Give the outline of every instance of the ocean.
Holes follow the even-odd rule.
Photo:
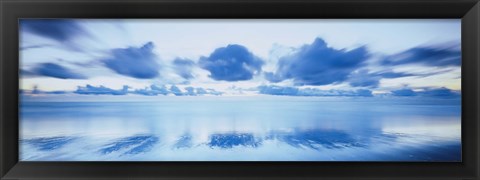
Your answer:
[[[20,161],[407,161],[456,162],[461,161],[461,99],[405,97],[296,97],[263,95],[265,96],[242,96],[234,97],[220,96],[174,97],[167,96],[155,97],[151,100],[129,101],[88,100],[84,101],[38,101],[22,100],[20,107],[20,122],[19,157]]]

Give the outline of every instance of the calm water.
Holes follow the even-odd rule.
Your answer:
[[[267,96],[259,97],[155,97],[155,101],[133,102],[42,102],[24,101],[21,106],[20,143],[20,160],[27,161],[202,161],[235,161],[239,160],[254,161],[461,161],[461,117],[460,99],[385,98],[291,97]]]

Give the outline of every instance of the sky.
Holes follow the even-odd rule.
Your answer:
[[[20,92],[29,96],[69,96],[73,95],[92,96],[104,95],[117,96],[230,96],[256,95],[260,94],[292,96],[399,96],[403,97],[420,96],[446,97],[459,96],[461,84],[461,19],[391,19],[387,20],[359,19],[328,19],[306,20],[273,19],[251,20],[232,19],[228,20],[210,19],[153,19],[147,20],[129,19],[20,19]]]

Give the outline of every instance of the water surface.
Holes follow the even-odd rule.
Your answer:
[[[95,101],[73,102],[22,101],[21,105],[20,138],[20,160],[25,161],[237,161],[436,161],[461,161],[461,112],[460,99],[397,98],[391,97],[293,97],[271,96],[233,97],[165,97],[149,101],[135,102],[99,102]]]

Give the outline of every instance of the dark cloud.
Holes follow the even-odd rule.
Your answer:
[[[386,71],[388,72],[379,72],[371,73],[367,70],[360,70],[362,71],[355,72],[350,75],[348,80],[349,84],[353,87],[367,87],[374,88],[378,87],[381,79],[391,79],[405,77],[413,76],[417,76],[424,77],[441,73],[444,71],[440,72],[430,73],[417,74],[398,72]]]
[[[68,61],[61,59],[58,60],[64,63],[66,63],[82,68],[91,68],[101,66],[103,66],[104,63],[100,61],[96,60],[94,60],[83,62],[78,62]]]
[[[66,94],[69,92],[65,91],[50,91],[45,93],[49,94]]]
[[[380,62],[383,65],[394,65],[411,64],[418,63],[423,64],[429,66],[461,66],[461,51],[458,49],[447,48],[431,47],[416,47],[407,50],[403,52],[389,56],[388,56]]]
[[[395,96],[416,96],[417,94],[416,92],[410,89],[401,89],[397,90],[391,91],[392,95]]]
[[[380,72],[370,73],[367,71],[362,72],[358,73],[352,73],[352,74],[349,80],[351,86],[356,87],[369,87],[374,88],[378,87],[379,83],[381,79],[390,79],[406,77],[414,76],[417,77],[426,77],[444,73],[452,71],[452,69],[448,69],[443,71],[431,72],[416,73],[396,72],[388,71],[384,72]]]
[[[461,93],[447,88],[441,87],[443,88],[425,88],[421,90],[417,91],[413,91],[412,89],[406,88],[398,90],[391,91],[391,94],[394,96],[413,96],[432,97],[440,97],[447,98],[456,97],[460,97]]]
[[[260,95],[261,94],[275,95],[290,96],[350,96],[352,97],[357,96],[368,97],[373,96],[372,92],[370,90],[364,89],[359,89],[354,91],[340,90],[322,90],[314,88],[309,88],[301,89],[294,87],[289,87],[275,86],[271,85],[273,86],[260,86],[258,87]]]
[[[183,78],[188,80],[194,78],[194,76],[192,73],[192,68],[194,67],[195,63],[192,61],[188,59],[180,59],[178,58],[173,61],[173,63],[175,72]]]
[[[83,86],[78,86],[76,91],[73,92],[77,94],[92,95],[126,95],[128,92],[128,86],[123,86],[123,88],[119,90],[116,90],[108,88],[103,86],[99,86],[97,87],[87,84],[86,86],[82,87]]]
[[[284,80],[285,80],[284,77],[281,76],[281,75],[273,73],[274,72],[265,72],[264,75],[265,79],[271,82],[276,83],[280,82]]]
[[[322,38],[317,38],[312,44],[303,46],[296,52],[290,55],[280,58],[277,69],[275,73],[265,73],[265,78],[271,82],[278,82],[289,79],[293,79],[296,86],[297,85],[324,85],[336,83],[340,83],[346,81],[351,73],[360,67],[364,66],[364,62],[370,57],[365,46],[350,50],[329,48],[326,43]]]
[[[249,80],[253,78],[253,76],[261,72],[261,69],[264,62],[253,54],[249,52],[247,48],[243,46],[233,44],[226,47],[217,48],[209,57],[202,57],[199,62],[200,67],[207,70],[211,73],[210,77],[215,80],[234,81],[238,81]]]
[[[80,26],[76,20],[60,19],[25,19],[20,21],[20,29],[21,29],[34,34],[51,39],[61,42],[69,41],[73,38],[84,35],[88,35],[88,33],[84,30],[82,26]]]
[[[62,79],[86,79],[87,77],[81,74],[74,72],[71,70],[67,68],[57,64],[53,63],[40,63],[30,70],[21,70],[21,75],[24,76],[44,76],[57,78]]]
[[[418,93],[422,96],[431,97],[459,97],[460,95],[460,93],[447,88],[441,87],[443,88],[433,88],[427,89]]]
[[[143,79],[151,79],[157,77],[159,74],[160,65],[157,62],[157,56],[153,52],[153,48],[154,46],[152,42],[148,42],[143,46],[139,48],[134,47],[113,49],[111,52],[111,57],[103,60],[105,66],[109,68],[119,74],[136,78]]]
[[[19,71],[20,76],[25,77],[29,77],[36,76],[36,74],[28,70],[22,69],[20,69],[20,73]]]

